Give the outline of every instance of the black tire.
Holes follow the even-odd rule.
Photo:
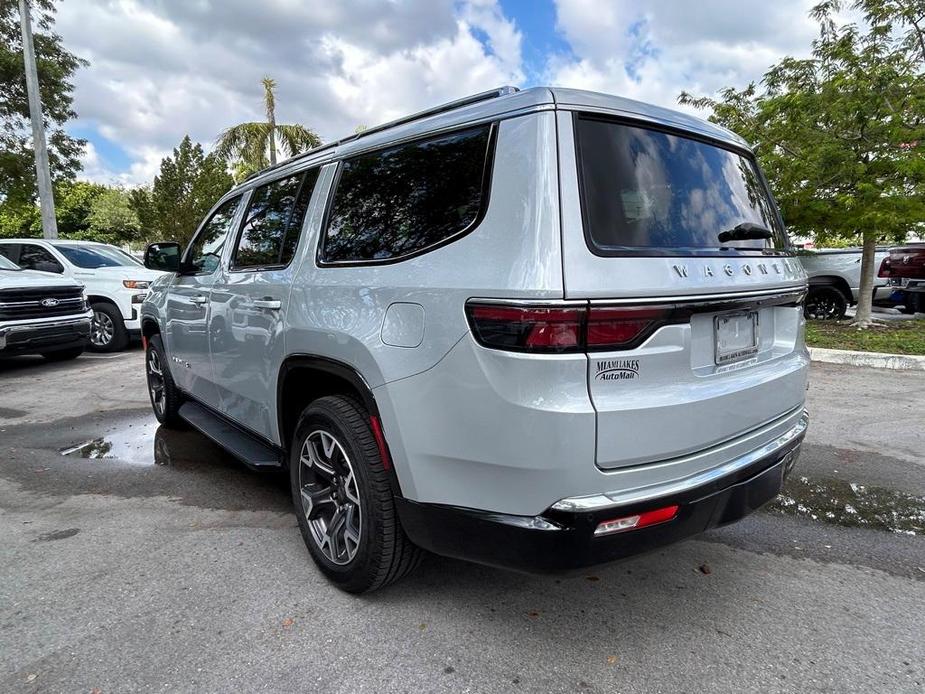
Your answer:
[[[840,320],[844,317],[848,305],[848,301],[844,294],[834,286],[818,285],[809,288],[804,307],[804,314],[807,319],[824,320]]]
[[[369,413],[356,399],[345,396],[327,396],[312,402],[303,412],[297,424],[290,453],[290,475],[294,507],[303,539],[314,561],[324,575],[341,589],[351,593],[364,593],[384,587],[409,573],[420,563],[424,551],[411,543],[400,525],[389,479],[369,423]],[[324,532],[336,525],[346,528],[354,521],[356,539],[351,556],[346,529],[339,542],[332,540],[327,543],[327,552],[315,534],[323,534],[319,527],[322,522],[327,526]],[[334,475],[328,475],[318,463],[306,465],[301,459],[311,459],[307,446],[313,446],[316,454],[332,440],[338,444],[327,460]],[[319,499],[306,510],[302,492],[303,486]],[[355,483],[353,495],[359,502],[358,506],[350,501],[350,472]],[[336,523],[336,514],[342,514],[346,520]],[[339,543],[344,552],[336,552]],[[331,491],[325,496],[325,487]]]
[[[73,360],[80,356],[84,351],[84,347],[76,347],[74,348],[66,349],[43,353],[42,355],[46,360],[54,362]]]
[[[183,428],[183,421],[179,415],[179,409],[182,404],[183,399],[172,378],[162,341],[160,335],[154,335],[147,339],[147,347],[145,355],[145,370],[149,396],[155,416],[160,423],[170,428]]]
[[[120,351],[128,345],[128,334],[121,313],[115,305],[104,302],[97,302],[92,304],[93,320],[91,327],[91,335],[88,346],[91,351],[98,352],[113,352]]]

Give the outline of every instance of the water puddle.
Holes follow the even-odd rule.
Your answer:
[[[104,436],[88,440],[60,450],[61,455],[88,459],[103,460],[114,459],[136,465],[168,464],[170,460],[158,455],[158,449],[163,447],[156,446],[156,433],[159,426],[155,419],[151,421],[113,429]]]
[[[790,477],[780,497],[769,505],[769,511],[847,527],[871,528],[907,535],[925,535],[925,498],[891,490],[832,479],[812,480],[806,477]]]

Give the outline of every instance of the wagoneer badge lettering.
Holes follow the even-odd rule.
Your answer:
[[[752,276],[755,272],[755,268],[762,275],[766,275],[770,274],[769,266],[765,263],[758,263],[753,266],[749,263],[745,263],[739,266],[735,266],[727,263],[721,267],[726,276],[734,276],[738,271],[747,276]],[[796,267],[792,261],[788,260],[783,260],[783,270],[780,263],[776,262],[772,263],[770,267],[779,275],[784,273],[791,274],[796,273]],[[675,264],[671,266],[679,278],[688,278],[690,273],[688,266],[683,264]],[[716,271],[712,265],[703,265],[701,270],[703,277],[708,278],[715,277]]]

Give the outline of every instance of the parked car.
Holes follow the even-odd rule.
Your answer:
[[[839,249],[800,250],[799,258],[809,278],[809,289],[805,305],[805,312],[807,319],[838,320],[844,318],[847,307],[858,302],[861,279],[862,248]],[[875,278],[874,300],[887,300],[891,292],[885,281]],[[888,248],[877,248],[875,259],[877,264],[889,254]]]
[[[0,254],[26,269],[55,273],[78,280],[85,285],[93,313],[93,319],[89,347],[92,351],[107,352],[118,351],[125,348],[131,338],[140,336],[139,308],[146,294],[149,283],[160,274],[147,269],[130,255],[111,245],[86,241],[27,239],[0,239]]]
[[[894,301],[902,305],[905,313],[925,312],[925,243],[916,243],[890,249],[889,254],[881,263],[878,274],[879,278],[888,278],[889,288],[895,292]]]
[[[530,572],[569,570],[631,556],[739,519],[775,497],[797,457],[808,421],[804,406],[809,361],[804,341],[806,279],[751,150],[732,132],[687,115],[621,98],[567,89],[507,89],[458,101],[313,150],[252,177],[220,198],[183,253],[176,243],[153,244],[146,253],[147,266],[172,272],[154,282],[141,309],[148,385],[155,416],[169,426],[184,419],[252,466],[288,466],[299,529],[318,568],[342,589],[358,592],[376,589],[406,574],[426,551]]]
[[[23,270],[0,254],[0,358],[25,354],[40,354],[49,360],[56,361],[74,359],[83,352],[89,336],[92,314],[87,303],[82,284],[71,279],[56,277],[45,273]]]

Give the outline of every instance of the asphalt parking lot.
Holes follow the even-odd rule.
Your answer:
[[[925,690],[925,374],[813,364],[809,404],[813,419],[802,459],[783,499],[745,521],[656,553],[568,578],[526,576],[434,557],[402,583],[366,597],[351,597],[332,588],[315,570],[300,539],[282,476],[248,471],[196,433],[159,430],[146,402],[140,349],[113,356],[88,356],[60,365],[23,357],[0,365],[0,691],[80,692],[280,690],[330,692],[714,692],[909,692]]]

